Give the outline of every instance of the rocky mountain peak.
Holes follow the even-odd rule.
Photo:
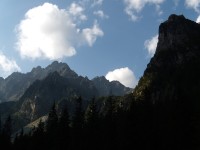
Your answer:
[[[191,42],[191,38],[199,39],[200,35],[200,24],[197,23],[193,21],[187,19],[182,15],[177,15],[173,14],[169,16],[168,20],[162,23],[159,28],[159,41],[157,49],[157,51],[165,50],[172,47],[176,46],[180,46],[184,43],[187,42],[185,43]]]
[[[166,68],[179,67],[179,66],[189,62],[192,60],[198,59],[200,56],[200,24],[185,18],[183,15],[176,15],[174,14],[169,16],[168,20],[167,20],[160,25],[159,30],[159,34],[157,47],[156,52],[154,56],[151,60],[145,72],[145,73],[150,71],[151,70],[160,70],[157,68]]]
[[[139,82],[138,86],[135,88],[134,95],[140,99],[144,99],[147,98],[153,102],[160,101],[166,101],[178,99],[181,97],[190,97],[191,93],[197,89],[193,84],[200,74],[199,69],[200,59],[200,24],[185,18],[183,15],[176,15],[174,14],[169,16],[168,20],[162,23],[159,28],[159,33],[158,42],[155,55],[151,60],[146,69],[143,76]],[[186,90],[189,86],[190,90]],[[183,90],[185,92],[179,92]],[[190,89],[194,88],[193,90]]]
[[[54,62],[45,68],[46,72],[48,73],[57,71],[61,76],[66,77],[72,78],[77,77],[79,76],[72,70],[70,68],[66,63],[58,62],[59,61],[54,61]]]
[[[41,66],[36,66],[38,67],[34,67],[31,71],[32,72],[39,72],[43,69],[42,68]]]

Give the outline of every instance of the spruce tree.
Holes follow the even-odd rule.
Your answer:
[[[85,122],[87,127],[91,129],[96,128],[97,123],[98,119],[98,115],[97,108],[95,100],[95,98],[93,98],[90,102],[86,110],[85,115]]]
[[[80,98],[76,99],[76,103],[75,110],[72,122],[72,125],[75,130],[81,130],[83,127],[83,121],[84,123],[83,114],[82,101],[82,97],[78,97]]]
[[[69,147],[70,139],[70,133],[69,120],[69,116],[67,106],[65,106],[62,111],[61,114],[61,115],[58,122],[58,143],[59,149],[63,150],[68,148]]]
[[[45,125],[43,121],[41,120],[40,119],[38,126],[33,130],[32,139],[31,137],[32,143],[32,149],[37,149],[35,148],[40,147],[41,149],[45,148],[46,145],[45,144],[46,140],[45,142],[46,138],[45,133]]]
[[[76,98],[76,103],[74,115],[72,119],[72,135],[73,133],[72,141],[72,145],[73,149],[79,150],[82,149],[83,143],[82,139],[83,137],[83,127],[84,121],[83,112],[82,103],[82,99],[80,96],[77,100]]]
[[[100,147],[96,147],[96,145],[100,145],[101,144],[100,141],[101,140],[100,137],[99,119],[97,110],[97,106],[95,101],[95,97],[94,99],[93,97],[89,104],[86,110],[85,115],[85,143],[88,150],[93,149],[94,149],[95,146],[97,150],[101,147],[99,146]]]
[[[1,137],[2,128],[2,124],[1,117],[1,113],[0,116],[0,135]]]
[[[58,119],[58,118],[55,106],[55,102],[54,102],[52,107],[48,115],[48,117],[46,127],[47,133],[51,133],[55,131],[57,127]]]
[[[4,146],[8,148],[8,149],[11,148],[11,141],[12,127],[12,123],[11,116],[9,115],[5,122],[3,126],[2,133],[2,146]]]
[[[50,144],[47,145],[49,149],[56,149],[57,145],[57,141],[58,142],[56,138],[57,136],[57,132],[58,118],[55,106],[55,101],[48,115],[48,117],[46,125],[47,142],[48,143]]]

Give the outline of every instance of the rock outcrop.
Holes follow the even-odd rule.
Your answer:
[[[146,69],[143,76],[139,82],[138,86],[134,89],[134,96],[139,100],[144,99],[148,99],[154,103],[164,101],[174,101],[179,100],[183,98],[188,99],[194,99],[200,96],[200,88],[196,88],[200,86],[200,80],[196,80],[199,78],[200,74],[200,24],[187,19],[182,15],[178,16],[173,14],[174,15],[169,16],[168,20],[162,23],[159,28],[159,34],[157,47],[156,52],[154,56],[151,60]]]

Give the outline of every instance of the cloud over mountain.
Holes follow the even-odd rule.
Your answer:
[[[154,54],[155,53],[158,41],[158,35],[153,36],[151,39],[145,41],[144,45],[146,49],[147,49],[150,56],[152,57]]]
[[[138,81],[137,80],[134,74],[134,72],[127,67],[124,68],[116,69],[107,73],[105,77],[106,77],[107,80],[112,81],[118,81],[127,87],[134,88],[137,84]]]
[[[12,72],[19,71],[21,70],[19,66],[17,65],[16,61],[15,61],[12,59],[7,58],[1,51],[0,53],[0,69],[1,77],[5,77],[4,78],[11,74]]]

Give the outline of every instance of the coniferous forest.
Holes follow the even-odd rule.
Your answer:
[[[66,106],[58,115],[55,102],[49,112],[47,121],[45,122],[40,121],[37,127],[31,130],[31,133],[25,134],[22,128],[20,132],[14,136],[16,137],[11,137],[12,119],[9,115],[4,125],[1,126],[1,134],[0,147],[5,147],[6,149],[19,150],[17,149],[23,150],[30,149],[28,150],[43,149],[62,150],[66,149],[73,150],[95,149],[99,150],[122,149],[160,149],[164,150],[175,149],[194,149],[199,147],[200,138],[198,135],[199,127],[193,125],[190,119],[196,116],[190,116],[189,112],[185,112],[186,110],[190,111],[192,110],[184,109],[189,106],[185,103],[180,104],[178,101],[177,106],[173,108],[174,104],[166,103],[154,105],[146,101],[141,102],[133,101],[133,98],[130,94],[122,98],[132,102],[131,103],[130,108],[124,109],[125,104],[121,102],[122,97],[111,96],[104,98],[103,110],[100,110],[97,105],[97,101],[94,97],[88,105],[86,110],[83,110],[82,103],[82,98],[80,97],[76,99],[76,107],[72,117],[70,117]]]

